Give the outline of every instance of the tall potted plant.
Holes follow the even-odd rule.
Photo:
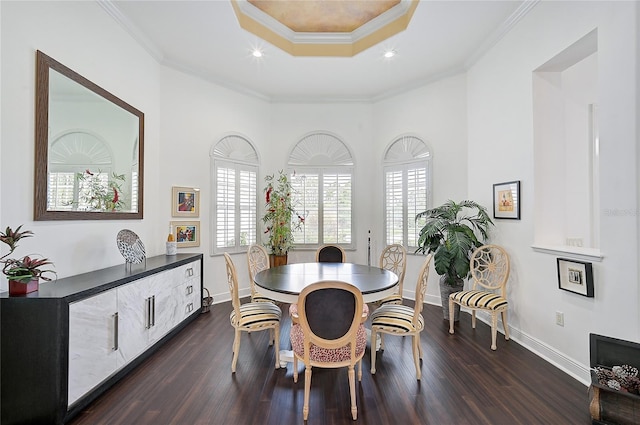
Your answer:
[[[9,295],[21,295],[36,291],[39,289],[39,280],[51,281],[52,279],[44,275],[48,273],[56,274],[54,270],[44,269],[41,267],[53,264],[48,258],[37,258],[32,256],[25,256],[21,258],[6,258],[14,252],[20,239],[33,236],[33,232],[26,230],[21,232],[22,224],[14,230],[9,227],[7,227],[4,233],[0,233],[0,241],[9,246],[10,251],[0,258],[0,262],[4,265],[2,271],[7,277],[9,281]]]
[[[417,252],[427,253],[434,253],[434,264],[436,272],[440,275],[440,292],[444,318],[449,320],[448,299],[450,294],[462,290],[464,285],[464,279],[470,278],[470,257],[474,250],[483,245],[488,238],[488,229],[493,223],[484,207],[473,201],[465,200],[458,203],[451,200],[440,206],[418,213],[415,219],[424,218],[425,223],[420,231]],[[455,321],[459,316],[459,306],[456,304]]]
[[[262,219],[266,227],[265,234],[269,235],[265,245],[268,249],[271,255],[271,266],[286,264],[288,252],[292,248],[294,240],[293,231],[299,229],[304,222],[304,218],[296,212],[293,206],[292,196],[293,190],[290,180],[286,173],[281,169],[277,178],[274,174],[265,176],[266,185],[264,189],[265,197],[265,214]]]

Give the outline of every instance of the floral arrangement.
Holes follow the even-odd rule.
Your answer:
[[[25,256],[18,259],[6,258],[14,252],[20,239],[33,236],[33,232],[26,230],[21,232],[22,224],[14,230],[9,227],[7,227],[4,233],[0,233],[0,241],[9,246],[10,251],[0,258],[0,262],[4,264],[2,271],[10,281],[11,280],[23,283],[27,283],[36,278],[42,279],[46,281],[53,280],[43,274],[50,273],[56,274],[54,270],[43,269],[40,267],[53,264],[48,258],[37,258],[30,256]]]
[[[286,255],[293,245],[293,230],[299,230],[304,222],[304,217],[297,213],[293,207],[291,195],[293,191],[290,181],[286,173],[280,170],[278,178],[274,174],[265,176],[265,180],[267,184],[264,190],[265,196],[265,214],[262,219],[267,228],[264,233],[268,235],[268,241],[265,245],[270,249],[271,254],[278,255]]]
[[[80,172],[76,174],[81,189],[80,194],[80,201],[78,204],[86,205],[89,211],[120,211],[124,206],[124,202],[119,198],[122,191],[121,186],[125,179],[125,175],[113,173],[106,185],[103,178],[101,176],[102,172],[98,169],[97,173],[92,172],[87,168],[84,172]]]
[[[613,366],[611,369],[603,367],[597,367],[593,369],[598,380],[598,384],[605,386],[612,389],[637,395],[640,395],[640,379],[638,376],[638,369],[629,365],[622,365],[618,366]]]

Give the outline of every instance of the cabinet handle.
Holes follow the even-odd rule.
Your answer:
[[[152,314],[151,317],[152,317],[151,326],[155,326],[155,295],[151,297]]]
[[[193,311],[193,303],[189,303],[187,306],[187,312],[189,313]]]
[[[148,329],[151,327],[151,298],[149,297],[145,299],[146,303],[146,321],[145,328]]]
[[[113,314],[114,324],[114,345],[112,349],[113,351],[117,351],[119,347],[119,333],[118,335],[119,328],[118,330],[119,325],[118,316],[118,312],[117,312]]]
[[[193,287],[194,286],[190,285],[186,287],[186,295],[191,295],[193,292]]]
[[[193,269],[192,267],[188,267],[190,268],[186,269],[186,273],[188,277],[194,276],[193,275]]]

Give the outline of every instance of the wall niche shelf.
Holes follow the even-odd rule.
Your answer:
[[[534,251],[550,255],[567,257],[567,258],[579,260],[595,262],[601,262],[604,257],[600,249],[579,247],[575,246],[559,245],[536,244],[531,246]]]

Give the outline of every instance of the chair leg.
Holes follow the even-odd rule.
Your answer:
[[[375,346],[377,338],[377,333],[374,327],[371,330],[371,350],[370,348],[371,354],[371,374],[375,374],[376,372],[376,366],[375,368],[376,360],[376,350]]]
[[[297,357],[294,352],[293,357],[293,373],[294,383],[297,383],[298,381],[298,361]]]
[[[304,395],[303,416],[303,420],[307,422],[309,410],[309,400],[310,394],[311,376],[312,374],[310,365],[306,365],[305,372],[305,386]]]
[[[272,346],[274,342],[274,328],[269,328],[269,336],[270,340],[269,341],[269,346]]]
[[[273,328],[275,336],[274,340],[275,358],[275,368],[278,369],[280,368],[279,353],[279,340],[280,336],[279,331],[279,324],[275,324],[277,325]]]
[[[417,380],[421,380],[421,370],[419,360],[419,339],[418,335],[413,335],[412,341],[414,362],[416,370],[416,374]]]
[[[502,314],[502,321],[504,329],[505,335],[505,340],[509,340],[510,339],[509,334],[509,330],[507,320],[507,310],[503,310],[501,314]]]
[[[358,419],[357,418],[356,394],[355,392],[355,373],[353,365],[349,365],[348,370],[349,385],[350,389],[351,407],[351,411],[353,419],[354,420]]]
[[[492,340],[491,349],[496,351],[497,347],[496,343],[497,335],[497,312],[493,311],[492,310],[491,317],[491,326]]]
[[[423,354],[421,346],[420,333],[418,333],[417,332],[416,337],[418,341],[418,347],[419,359],[422,360],[423,358]]]
[[[450,324],[449,328],[449,332],[450,334],[454,334],[454,321],[455,317],[454,306],[454,302],[453,298],[449,298],[449,324]]]
[[[362,362],[363,364],[362,357],[358,363],[358,381],[361,382],[362,378]]]
[[[472,311],[472,328],[475,329],[476,327],[476,311],[474,308]]]
[[[239,329],[235,329],[235,334],[233,346],[233,356],[232,363],[231,367],[232,373],[235,373],[239,350],[240,344],[241,335],[241,331]]]

